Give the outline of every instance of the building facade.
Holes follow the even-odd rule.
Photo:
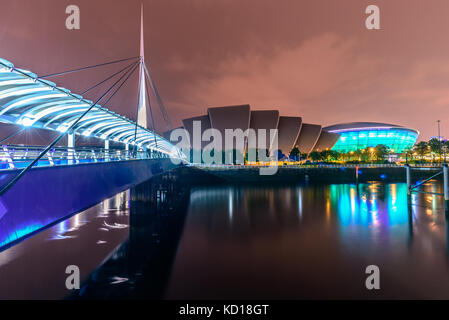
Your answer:
[[[417,130],[408,128],[402,126],[390,124],[369,122],[354,122],[352,123],[339,124],[326,127],[323,129],[327,132],[340,135],[338,141],[333,146],[332,150],[344,153],[377,146],[378,145],[384,145],[390,148],[390,151],[396,153],[401,153],[414,146],[418,137],[419,133]]]
[[[257,137],[258,130],[265,129],[266,131],[265,141],[251,141],[251,136],[245,140],[245,144],[241,152],[245,152],[250,146],[258,145],[263,145],[271,152],[275,151],[273,144],[274,137],[270,137],[270,130],[277,129],[277,138],[278,144],[275,149],[280,150],[284,155],[288,156],[293,148],[297,147],[302,154],[308,154],[313,151],[320,151],[332,148],[341,135],[323,130],[321,125],[316,124],[304,123],[301,117],[289,116],[284,116],[280,115],[278,110],[251,110],[250,105],[240,105],[236,106],[214,107],[208,109],[206,115],[198,116],[182,120],[183,128],[184,128],[190,141],[190,149],[194,151],[202,149],[211,142],[208,141],[194,141],[194,122],[201,124],[199,135],[203,136],[204,132],[209,129],[217,129],[225,138],[225,130],[228,129],[236,130],[240,129],[244,132],[250,129],[254,129]],[[163,134],[169,140],[172,130]],[[224,140],[222,143],[221,150],[227,150]]]

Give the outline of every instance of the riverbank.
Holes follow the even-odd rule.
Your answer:
[[[223,182],[232,183],[287,183],[291,184],[314,183],[363,183],[371,181],[396,182],[406,182],[406,177],[405,168],[401,166],[370,166],[358,167],[358,177],[356,176],[356,166],[315,166],[311,167],[301,166],[280,166],[275,175],[260,175],[260,167],[248,166],[193,166],[190,167],[219,179]],[[442,169],[438,167],[430,167],[428,168],[421,168],[421,170],[412,170],[412,181],[416,181],[428,177]]]

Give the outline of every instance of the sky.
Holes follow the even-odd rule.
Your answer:
[[[437,120],[441,120],[441,134],[449,138],[449,21],[446,17],[449,7],[447,0],[224,0],[29,0],[0,0],[0,57],[41,75],[139,55],[140,3],[144,2],[145,58],[174,126],[179,126],[183,118],[204,114],[208,107],[250,103],[252,109],[280,109],[281,115],[302,117],[304,122],[328,125],[345,122],[370,121],[392,123],[420,130],[420,140],[437,135]],[[121,68],[117,65],[50,79],[74,92],[81,92]],[[137,105],[137,74],[106,107],[135,120]],[[381,30],[367,30],[365,26],[365,8],[373,4],[380,8]],[[80,30],[68,30],[65,25],[67,5],[79,5],[81,19]],[[154,110],[157,130],[161,132],[167,129],[158,110]],[[100,89],[87,96],[92,100],[102,94]]]

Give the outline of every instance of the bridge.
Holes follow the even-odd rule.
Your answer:
[[[184,162],[186,158],[178,148],[156,133],[150,97],[152,92],[167,124],[171,125],[159,94],[144,59],[143,22],[141,28],[140,56],[122,59],[42,76],[17,67],[11,62],[0,58],[0,128],[11,132],[0,141],[0,250],[7,248],[28,236],[89,207],[104,199],[129,188]],[[48,78],[124,63],[127,65],[79,94],[58,86]],[[139,99],[136,122],[106,108],[106,106],[127,82],[133,73],[139,71]],[[48,145],[28,145],[7,143],[24,131],[36,136],[45,131],[54,137]],[[81,96],[95,89],[101,89],[102,94],[94,102]],[[151,129],[147,128],[147,111],[150,111]],[[76,141],[82,141],[82,145],[76,145]]]

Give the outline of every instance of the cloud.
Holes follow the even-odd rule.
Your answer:
[[[375,64],[372,60],[368,63],[357,57],[354,53],[356,43],[354,39],[344,39],[335,34],[328,33],[308,40],[293,48],[276,48],[270,55],[258,55],[236,56],[216,64],[216,77],[200,78],[183,86],[183,99],[187,105],[200,105],[204,110],[206,106],[211,106],[249,103],[256,108],[272,108],[281,107],[284,113],[295,115],[301,115],[316,107],[318,102],[326,96],[338,94],[338,90],[355,91],[364,81],[364,77],[375,70]],[[174,70],[187,70],[189,66],[178,61],[174,61],[171,65]]]

